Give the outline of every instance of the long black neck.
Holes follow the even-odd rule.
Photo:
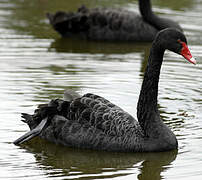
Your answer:
[[[165,49],[161,48],[161,46],[157,45],[159,44],[154,42],[151,47],[150,54],[148,61],[147,68],[146,68],[143,81],[142,86],[139,97],[137,108],[137,117],[140,124],[145,133],[145,134],[149,135],[147,130],[152,127],[151,125],[155,124],[155,122],[160,121],[160,117],[159,112],[157,107],[158,87],[160,72],[162,62]]]
[[[153,26],[158,30],[161,30],[169,27],[172,26],[179,28],[181,28],[176,24],[172,24],[175,22],[172,22],[167,19],[161,18],[156,15],[153,13],[150,0],[139,0],[139,9],[142,16],[144,20],[145,21],[152,25]]]

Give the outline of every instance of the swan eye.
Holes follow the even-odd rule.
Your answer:
[[[185,46],[187,44],[179,39],[177,41],[181,46],[182,50]]]
[[[186,38],[185,40],[178,39],[177,42],[183,45],[184,43],[187,44]]]

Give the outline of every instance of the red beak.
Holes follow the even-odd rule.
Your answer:
[[[180,42],[182,45],[183,46],[181,50],[180,54],[191,63],[196,64],[196,61],[192,56],[190,52],[188,47],[185,42]]]

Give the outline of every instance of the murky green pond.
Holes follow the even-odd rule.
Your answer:
[[[202,0],[185,0],[175,1],[153,0],[152,4],[155,12],[165,17],[174,19],[180,23],[184,30],[188,40],[190,49],[198,62],[196,66],[189,64],[179,56],[170,52],[165,53],[165,59],[162,69],[159,90],[159,106],[162,117],[176,135],[179,142],[179,150],[162,153],[113,153],[71,149],[63,146],[59,146],[37,139],[21,147],[11,144],[15,139],[27,131],[28,127],[20,121],[20,112],[32,113],[38,104],[48,102],[50,98],[61,97],[65,89],[73,89],[80,93],[92,92],[105,97],[118,105],[136,117],[136,106],[145,66],[151,44],[115,43],[89,42],[73,39],[61,39],[59,35],[52,30],[45,16],[45,12],[54,12],[58,10],[74,10],[84,3],[89,7],[103,6],[122,7],[134,11],[138,11],[137,1],[128,0],[28,0],[0,0],[0,7],[0,116],[0,179],[97,179],[121,179],[158,180],[162,179],[175,180],[197,180],[202,179],[202,78]]]

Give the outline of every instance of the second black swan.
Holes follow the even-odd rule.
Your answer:
[[[69,37],[74,36],[85,39],[96,40],[126,41],[145,42],[152,42],[154,39],[158,31],[167,28],[176,28],[182,32],[182,28],[175,21],[168,19],[159,17],[152,12],[150,0],[139,0],[139,7],[141,15],[135,13],[124,9],[100,8],[88,9],[84,6],[81,6],[76,13],[59,11],[55,14],[47,14],[50,23],[53,27],[61,36],[65,37]]]
[[[52,100],[47,104],[39,106],[35,111],[33,115],[26,114],[22,114],[23,121],[29,125],[31,131],[22,136],[15,141],[14,144],[18,145],[36,136],[40,136],[42,138],[55,143],[64,145],[69,147],[91,149],[110,151],[140,152],[163,151],[177,149],[178,143],[175,135],[174,134],[161,119],[157,106],[158,87],[160,71],[165,50],[167,49],[181,55],[191,63],[196,64],[195,60],[192,56],[187,46],[187,41],[184,35],[176,29],[171,28],[160,31],[152,44],[148,61],[147,68],[146,68],[137,106],[137,115],[138,121],[136,120],[129,114],[119,107],[102,97],[89,93],[82,96],[79,95],[70,91],[65,92],[64,99],[58,99]]]

